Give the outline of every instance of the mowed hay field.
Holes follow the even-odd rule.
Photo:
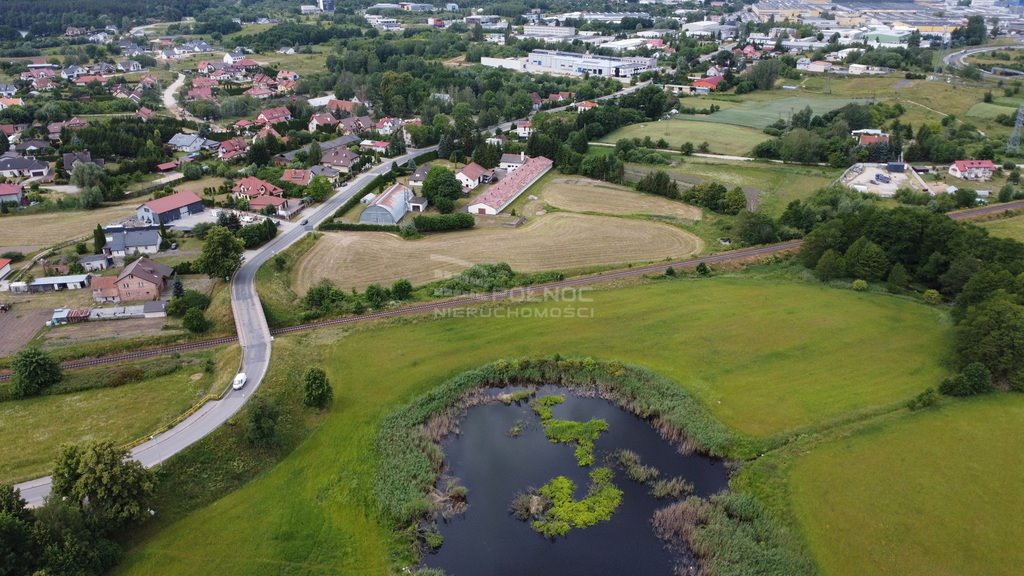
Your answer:
[[[745,99],[740,105],[721,110],[709,115],[680,115],[676,118],[699,122],[743,126],[759,131],[779,120],[788,120],[792,114],[809,106],[816,115],[821,115],[851,103],[866,102],[860,99],[806,96],[794,96],[774,98],[775,94],[771,93],[772,99],[755,98]],[[706,128],[707,132],[711,133],[719,128]],[[752,142],[750,148],[757,144]]]
[[[894,574],[916,576],[983,574],[990,576],[1020,575],[1024,561],[1024,524],[1020,520],[1024,515],[1024,460],[1020,454],[1019,438],[1024,437],[1024,396],[1017,394],[997,394],[940,406],[813,449],[809,454],[798,457],[790,475],[789,490],[794,508],[815,557],[826,576],[856,576],[868,574]]]
[[[651,215],[691,221],[701,220],[702,215],[701,210],[694,206],[654,195],[637,192],[628,188],[596,180],[559,178],[552,181],[545,186],[539,196],[545,203],[560,209],[576,212],[590,212],[613,215]]]
[[[730,155],[748,156],[756,145],[772,137],[759,130],[740,125],[722,124],[711,129],[706,122],[678,119],[631,125],[618,130],[602,138],[603,142],[613,143],[623,138],[643,138],[648,136],[654,140],[665,139],[674,150],[684,143],[689,141],[696,146],[703,142],[707,142],[711,153]],[[722,111],[708,117],[710,119],[727,111]]]
[[[89,236],[87,244],[91,243],[91,231],[99,224],[105,225],[134,215],[137,205],[144,201],[140,199],[137,203],[116,205],[89,211],[60,211],[35,214],[0,217],[0,252],[14,250],[29,253],[77,237]]]
[[[373,497],[374,455],[373,438],[381,419],[401,405],[458,373],[498,359],[528,356],[586,356],[641,365],[663,374],[698,395],[712,413],[739,430],[758,435],[784,434],[846,414],[905,400],[946,375],[941,365],[949,332],[942,312],[902,298],[827,288],[819,284],[740,276],[664,281],[644,286],[592,291],[593,318],[518,317],[437,319],[347,331],[333,330],[277,338],[272,376],[312,355],[318,356],[335,389],[335,401],[318,427],[281,462],[235,492],[165,527],[144,543],[128,551],[117,575],[214,574],[221,576],[292,573],[297,574],[378,576],[398,572],[391,561],[393,534],[378,522]],[[562,307],[564,303],[550,302],[526,306]],[[870,361],[854,351],[870,351]]]
[[[1008,238],[1024,242],[1024,215],[1010,218],[981,222],[977,224],[987,229],[992,236]]]
[[[670,225],[630,219],[563,213],[545,214],[519,228],[491,228],[431,235],[417,240],[405,240],[393,234],[372,232],[328,232],[298,263],[295,272],[295,292],[302,295],[316,282],[326,277],[343,289],[362,289],[373,283],[387,284],[403,278],[420,285],[447,278],[474,264],[505,262],[518,272],[564,271],[690,256],[703,250],[703,243],[697,236]]]
[[[107,387],[0,402],[0,482],[20,481],[48,474],[62,444],[107,441],[124,444],[148,435],[171,422],[213,389],[227,384],[237,368],[240,357],[240,348],[233,346],[208,355],[216,360],[215,373],[205,373],[201,362],[177,370],[169,374],[115,387]],[[120,367],[102,369],[104,374],[116,374]],[[69,379],[88,378],[84,373],[74,373]]]

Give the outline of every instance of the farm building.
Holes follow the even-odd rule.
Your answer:
[[[530,158],[516,170],[478,196],[470,203],[468,210],[470,214],[496,215],[503,210],[552,168],[554,162],[542,156]]]
[[[419,212],[421,213],[425,211],[429,204],[429,202],[427,198],[420,196],[414,196],[409,202],[410,209],[414,212]]]
[[[64,324],[84,322],[88,321],[91,311],[87,308],[60,308],[53,311],[50,323],[55,326]]]
[[[506,153],[501,156],[499,168],[505,170],[510,174],[515,171],[524,164],[527,160],[525,153],[516,154]]]
[[[0,204],[9,204],[22,205],[26,203],[26,197],[24,194],[22,184],[2,183],[0,186]]]
[[[96,255],[84,256],[79,259],[79,262],[87,272],[90,272],[104,270],[108,268],[110,264],[110,260],[106,254],[98,254]]]
[[[12,261],[6,258],[0,258],[0,279],[4,278],[11,273],[12,269],[11,265]]]
[[[410,209],[410,202],[413,197],[412,191],[403,184],[395,184],[374,198],[360,216],[360,224],[391,225],[396,225]]]
[[[202,212],[204,208],[201,197],[190,191],[184,191],[175,194],[152,200],[140,206],[137,210],[137,216],[138,220],[152,224],[167,223],[189,215]]]
[[[89,286],[91,276],[87,274],[43,277],[34,280],[28,284],[28,291],[33,293],[81,289]]]
[[[950,175],[961,179],[979,181],[989,181],[998,167],[990,160],[958,160],[951,165],[948,171]]]

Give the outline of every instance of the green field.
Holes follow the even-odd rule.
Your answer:
[[[710,130],[706,123],[689,120],[673,119],[627,126],[604,137],[600,141],[613,143],[622,138],[643,138],[648,136],[656,141],[663,138],[670,144],[671,148],[676,149],[685,142],[691,142],[696,146],[703,142],[708,142],[710,152],[719,154],[747,156],[757,144],[771,137],[757,129],[725,124]]]
[[[124,444],[145,436],[170,423],[210,391],[225,384],[237,369],[239,350],[233,347],[216,354],[202,355],[216,358],[219,366],[214,374],[204,373],[202,361],[179,368],[170,374],[116,387],[104,387],[0,403],[0,482],[20,481],[47,474],[61,444],[106,441]],[[97,377],[108,379],[119,370],[105,368]],[[87,374],[75,373],[68,384],[88,378]]]
[[[991,576],[1020,574],[1024,559],[1024,549],[1019,545],[1024,536],[1024,498],[1019,490],[1024,476],[1024,463],[1016,440],[1024,436],[1024,396],[1012,394],[1002,394],[956,403],[908,417],[817,448],[796,460],[790,479],[793,508],[804,528],[812,551],[826,576],[876,574],[925,575],[984,574]]]
[[[862,102],[863,100],[847,98],[837,98],[821,96],[789,96],[766,100],[762,99],[754,99],[744,100],[740,105],[719,111],[711,115],[701,116],[680,115],[679,118],[701,122],[743,126],[760,130],[781,119],[788,120],[791,115],[809,106],[818,116],[851,103]]]
[[[983,222],[977,224],[987,229],[992,236],[1009,238],[1024,242],[1024,215],[1008,218]]]
[[[373,459],[372,439],[379,420],[397,406],[462,371],[506,356],[587,355],[643,365],[676,381],[696,393],[715,415],[741,432],[763,437],[777,436],[858,414],[876,412],[901,402],[945,376],[941,361],[949,343],[944,312],[900,298],[841,290],[777,277],[736,276],[699,280],[666,281],[643,286],[586,293],[593,301],[568,305],[593,307],[593,318],[468,318],[410,321],[352,332],[323,332],[279,338],[275,345],[275,360],[266,394],[283,394],[294,388],[295,372],[321,358],[335,388],[335,404],[313,433],[282,461],[242,488],[170,524],[130,551],[118,574],[275,573],[378,575],[391,572],[397,539],[376,521],[372,497]],[[230,426],[202,444],[196,456],[179,457],[179,485],[209,482],[207,469],[215,461],[246,462],[244,455],[226,456],[217,452],[239,434]],[[527,307],[559,310],[567,303],[551,302]]]
[[[1016,113],[1016,108],[1001,105],[993,103],[989,103],[979,102],[971,107],[966,115],[973,118],[993,119],[1002,114],[1008,114],[1012,115]]]

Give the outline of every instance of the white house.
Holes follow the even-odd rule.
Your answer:
[[[464,167],[456,173],[456,177],[462,186],[464,192],[474,189],[480,184],[484,182],[489,182],[494,172],[485,168],[474,162]]]
[[[525,153],[513,154],[506,153],[502,155],[499,165],[499,168],[506,170],[510,174],[514,172],[525,163],[527,159]]]
[[[994,173],[997,169],[996,165],[990,160],[957,160],[949,168],[949,174],[954,177],[966,180],[983,181],[991,180]]]
[[[521,121],[517,122],[516,128],[516,132],[517,136],[521,139],[528,139],[532,135],[534,131],[532,121]]]

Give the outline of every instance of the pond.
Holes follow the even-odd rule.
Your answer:
[[[444,542],[439,551],[424,558],[425,566],[442,569],[450,576],[511,576],[553,574],[561,576],[638,575],[671,575],[678,562],[693,562],[670,551],[655,534],[651,524],[652,513],[676,500],[653,498],[649,486],[629,479],[623,469],[609,463],[614,453],[627,448],[640,456],[643,464],[658,469],[661,478],[684,477],[693,487],[692,494],[704,497],[726,489],[728,477],[725,462],[697,454],[683,456],[645,421],[603,399],[581,397],[559,386],[538,387],[535,398],[558,394],[565,402],[552,406],[552,418],[585,422],[597,418],[607,422],[607,428],[594,442],[594,464],[580,467],[572,444],[556,444],[547,439],[543,422],[529,402],[509,405],[491,403],[470,408],[461,422],[459,435],[449,435],[442,443],[448,474],[468,489],[468,510],[462,515],[438,523]],[[593,469],[607,466],[614,471],[613,484],[622,491],[621,502],[608,521],[570,530],[564,537],[548,538],[535,531],[530,522],[517,520],[508,509],[517,495],[543,486],[559,475],[574,481],[576,500],[586,497]]]

